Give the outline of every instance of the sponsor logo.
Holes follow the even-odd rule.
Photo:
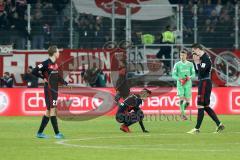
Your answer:
[[[93,110],[97,108],[102,104],[102,99],[97,97],[93,97],[93,95],[89,93],[84,93],[81,95],[59,94],[58,99],[56,103],[59,110],[70,110],[71,112],[88,111]],[[37,113],[42,112],[46,110],[46,104],[43,91],[27,91],[23,93],[23,111],[27,113]]]
[[[121,15],[125,15],[126,13],[126,5],[138,5],[142,2],[145,1],[149,1],[147,0],[95,0],[96,5],[100,8],[104,10],[104,11],[108,13],[112,13],[112,6],[114,2],[115,4],[115,13]],[[134,14],[139,12],[141,8],[140,6],[133,6],[131,10],[131,14]]]
[[[239,69],[240,63],[239,59],[233,52],[229,51],[225,51],[218,54],[219,56],[216,57],[214,61],[214,67],[218,70],[222,72],[216,72],[217,75],[219,79],[225,82],[227,81],[227,73],[229,78],[228,80],[232,83],[236,83],[237,85],[238,81],[237,83],[240,74]]]
[[[239,111],[240,113],[240,92],[234,91],[231,93],[231,107],[232,111]]]

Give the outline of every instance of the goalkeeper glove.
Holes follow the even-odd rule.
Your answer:
[[[179,80],[182,86],[186,83],[186,79],[182,79],[180,78]]]

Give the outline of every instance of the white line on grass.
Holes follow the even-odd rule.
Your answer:
[[[175,147],[182,146],[217,146],[218,144],[173,144],[155,144],[149,145],[151,144],[135,145],[88,145],[74,144],[70,144],[66,142],[73,141],[87,141],[99,139],[108,139],[123,138],[127,138],[146,137],[152,137],[149,135],[137,135],[135,136],[115,136],[109,137],[111,136],[105,137],[98,137],[74,139],[70,139],[58,141],[54,142],[57,144],[70,147],[90,148],[96,149],[100,149],[127,150],[131,149],[138,150],[141,148],[141,150],[150,150],[169,151],[176,151],[195,152],[236,152],[235,150],[223,149],[187,149],[177,148]],[[240,145],[240,143],[236,142],[237,143],[222,143],[218,145]],[[165,148],[166,146],[170,146],[175,148]],[[148,148],[150,147],[155,147],[153,148]],[[163,135],[161,134],[156,134],[159,135]],[[204,134],[208,134],[210,133],[206,133]],[[168,135],[170,134],[165,134]]]

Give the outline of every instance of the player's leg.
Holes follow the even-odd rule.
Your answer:
[[[194,129],[193,129],[186,133],[193,134],[201,133],[200,132],[200,130],[199,130],[201,126],[204,116],[204,99],[201,97],[203,97],[205,93],[206,83],[205,81],[199,81],[198,88],[198,95],[197,104],[198,110],[197,119],[197,123]]]
[[[190,83],[191,84],[186,84],[184,94],[185,100],[184,107],[185,111],[186,109],[190,104],[192,96],[192,84]]]
[[[51,85],[54,88],[49,89],[51,90],[50,99],[51,106],[50,109],[50,118],[53,129],[55,134],[55,138],[59,139],[62,138],[63,138],[63,134],[59,132],[57,117],[57,103],[58,93],[57,86]]]
[[[184,90],[183,86],[179,85],[177,87],[177,95],[179,96],[180,100],[179,105],[180,107],[181,117],[185,116],[184,99],[185,100],[184,94]]]
[[[120,128],[120,130],[122,130],[124,132],[130,132],[130,131],[127,125],[129,117],[127,114],[123,113],[116,113],[116,117],[115,117],[117,122],[122,123],[123,123]]]
[[[183,100],[183,107],[185,113],[187,107],[189,106],[192,95],[191,85],[192,86],[191,84],[187,84],[185,85],[184,86],[184,100],[183,98],[184,102]],[[187,120],[187,116],[184,114],[182,117],[183,120]]]
[[[49,121],[49,116],[50,116],[49,112],[50,114],[49,110],[46,110],[46,112],[44,116],[43,115],[42,119],[39,129],[37,133],[37,137],[40,138],[48,138],[48,136],[43,133],[43,132]]]
[[[195,129],[199,130],[201,126],[204,116],[204,95],[206,92],[206,82],[205,80],[203,81],[199,81],[198,90],[198,97],[197,102],[198,112],[197,119],[197,123],[195,127]]]
[[[206,89],[206,93],[204,97],[204,101],[205,107],[204,109],[211,118],[216,124],[217,125],[217,129],[216,132],[219,132],[223,130],[224,128],[223,124],[221,123],[213,109],[210,106],[209,108],[210,102],[211,92],[212,88],[212,84],[210,80],[209,80],[205,82],[207,83],[207,85]]]
[[[191,98],[187,98],[185,97],[184,109],[186,110],[190,104],[191,100]]]
[[[55,138],[59,139],[63,138],[63,134],[59,132],[57,117],[57,93],[53,93],[52,95],[53,95],[52,105],[50,109],[50,118],[53,129],[55,134]]]
[[[57,107],[55,106],[51,108],[50,111],[50,118],[53,129],[55,133],[55,138],[59,139],[64,138],[63,134],[59,132],[58,124],[57,117]]]
[[[130,126],[135,123],[143,120],[144,116],[143,112],[140,110],[137,112],[133,112],[129,113],[129,119],[128,117],[126,125],[129,126]]]
[[[37,133],[37,137],[40,138],[46,138],[48,137],[44,134],[43,133],[43,132],[49,121],[50,113],[50,104],[49,93],[48,88],[45,84],[44,88],[45,100],[45,102],[47,109],[45,114],[42,118],[41,124]]]

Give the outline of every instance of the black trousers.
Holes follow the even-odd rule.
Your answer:
[[[171,59],[171,46],[162,46],[160,50],[157,54],[156,57],[160,59],[161,59],[163,58],[163,54],[166,59]],[[164,63],[165,66],[169,68],[171,67],[171,60],[165,60]],[[164,43],[167,44],[171,44],[169,43]]]

